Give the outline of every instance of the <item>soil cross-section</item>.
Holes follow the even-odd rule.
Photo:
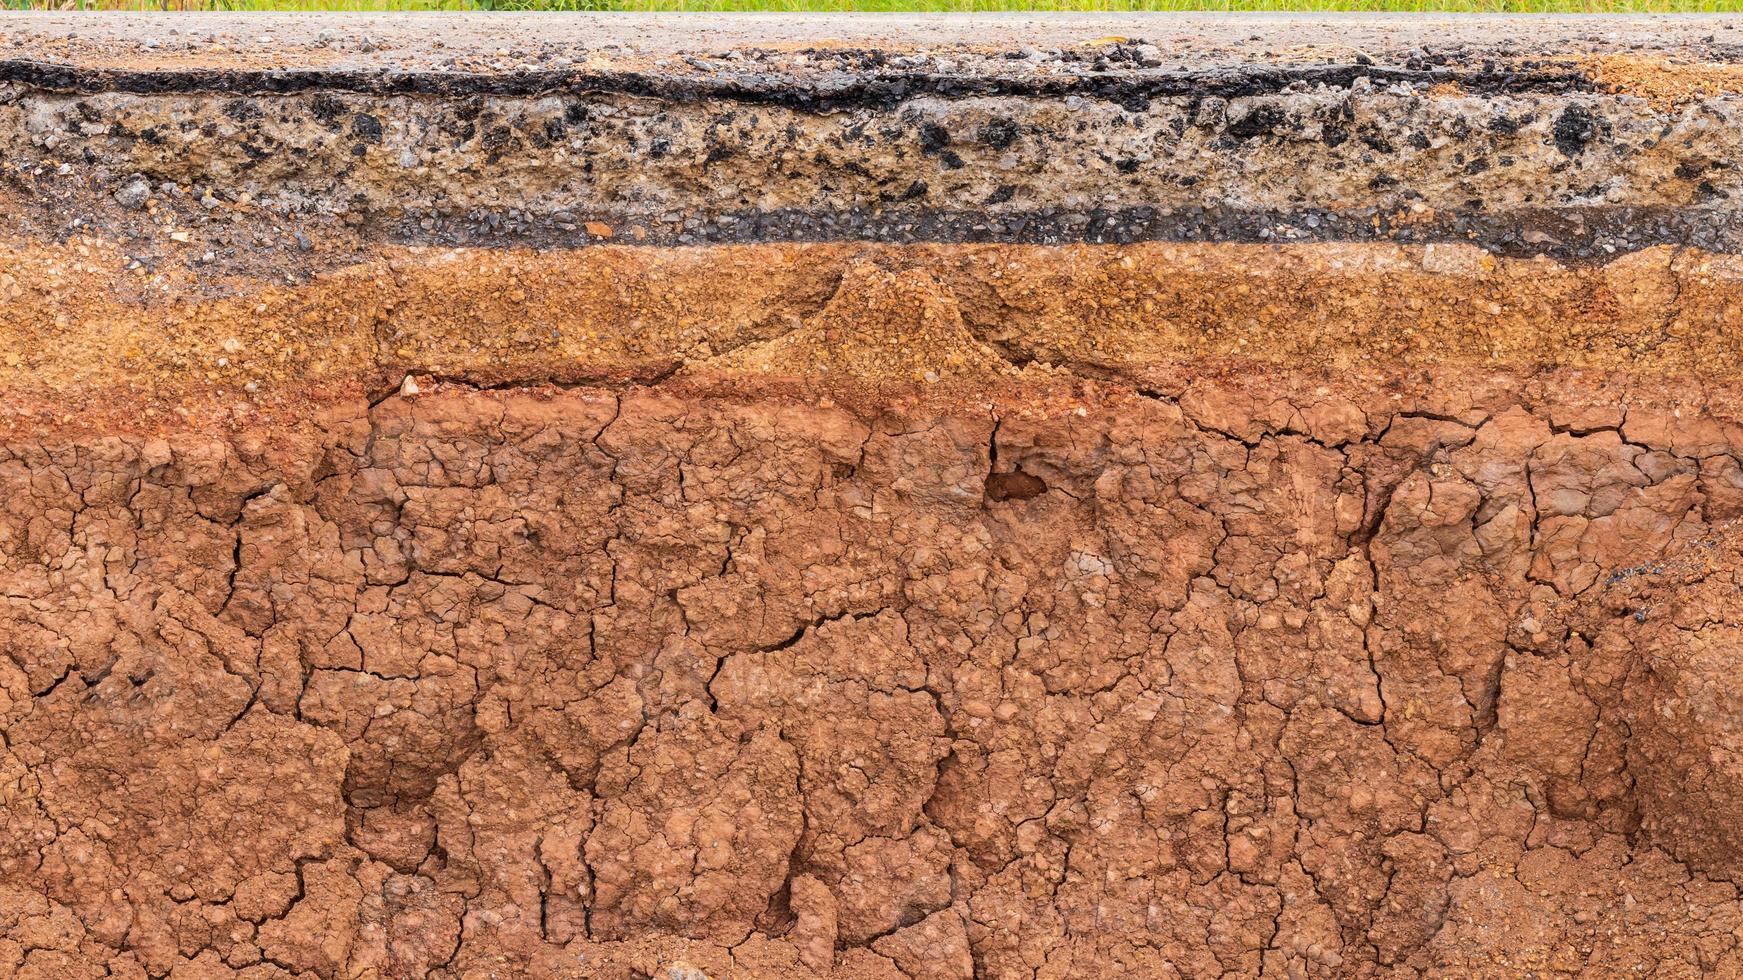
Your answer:
[[[0,978],[903,978],[1743,976],[1743,599],[1743,223],[1743,23],[1729,19],[868,18],[79,18],[30,14],[0,24],[0,644]]]

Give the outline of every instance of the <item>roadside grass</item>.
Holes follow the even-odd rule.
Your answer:
[[[1311,12],[1622,13],[1706,13],[1743,11],[1743,0],[0,0],[0,10],[257,11],[357,11],[361,12],[438,11],[845,12],[1130,12],[1145,11],[1190,12],[1296,11]]]

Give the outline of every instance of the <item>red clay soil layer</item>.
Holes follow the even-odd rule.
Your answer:
[[[772,383],[756,394],[644,387],[484,390],[444,385],[333,407],[302,429],[12,439],[0,459],[5,594],[0,609],[0,969],[6,977],[847,977],[1736,975],[1743,970],[1737,648],[1743,429],[1700,411],[1713,392],[1651,379],[1448,369],[1355,393],[1297,371],[1195,382],[1177,398],[1092,382],[1069,396],[1008,387],[990,404],[851,410]]]

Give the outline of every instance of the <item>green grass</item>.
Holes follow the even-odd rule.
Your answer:
[[[1606,13],[1743,12],[1743,0],[0,0],[0,9],[75,10],[334,11],[529,10],[640,11],[943,12],[1042,11],[1338,11]]]

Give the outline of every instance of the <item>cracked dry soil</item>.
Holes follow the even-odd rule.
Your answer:
[[[157,48],[19,18],[0,77],[0,167],[0,882],[0,980],[513,978],[862,980],[1743,976],[1743,395],[1735,208],[1739,44],[1688,26],[1576,21],[1515,45],[1492,26],[1298,24],[1300,49],[1216,20],[1141,44],[1072,40],[1085,21],[927,23],[925,47],[856,22],[760,22],[779,45],[700,19],[670,61],[617,47],[641,22],[537,21],[543,47],[457,23],[446,54],[395,26],[361,48],[282,22],[283,43],[317,67],[290,76],[226,20]]]
[[[1559,379],[1515,383],[1447,374],[1411,403],[1214,381],[1175,398],[1115,394],[1059,413],[930,409],[907,416],[636,387],[489,391],[451,385],[335,410],[303,432],[14,441],[0,462],[6,566],[1,951],[16,976],[690,976],[1251,975],[1516,975],[1527,970],[1726,975],[1738,970],[1736,680],[1743,433],[1630,392],[1627,414],[1604,410],[1621,392]]]

